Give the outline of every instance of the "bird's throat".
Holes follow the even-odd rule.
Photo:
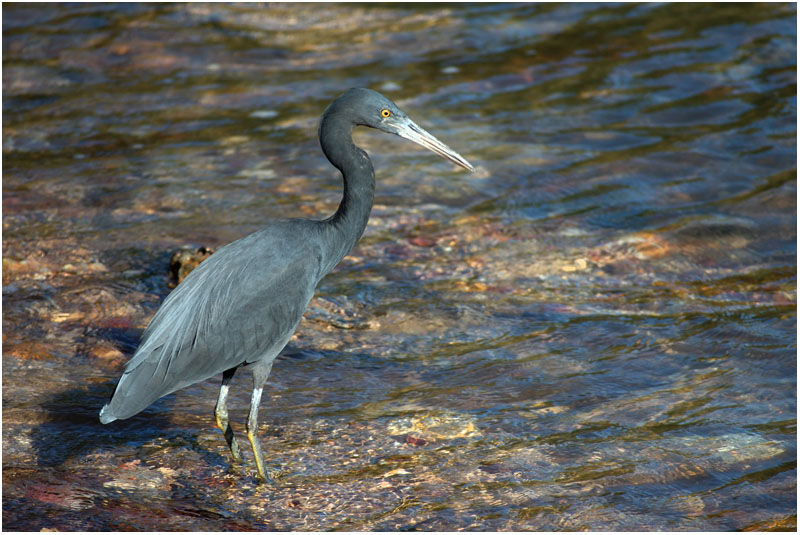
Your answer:
[[[365,230],[370,214],[374,198],[375,180],[373,166],[366,152],[355,145],[352,139],[353,123],[334,115],[324,117],[320,127],[320,140],[324,153],[331,163],[341,171],[343,182],[343,196],[337,211],[328,221],[331,232],[339,236],[330,243],[336,243],[337,250],[332,252],[337,263],[353,248]]]

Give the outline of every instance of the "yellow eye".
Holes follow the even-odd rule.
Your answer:
[[[390,110],[386,109],[383,109],[381,112],[382,117],[386,118],[390,116],[391,116],[391,114]]]

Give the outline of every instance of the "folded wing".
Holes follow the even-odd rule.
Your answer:
[[[111,400],[101,411],[101,421],[108,422],[133,416],[162,396],[240,365],[264,359],[274,359],[291,337],[305,310],[321,277],[322,254],[309,234],[285,226],[312,224],[308,221],[284,221],[225,246],[202,263],[168,296],[144,332],[140,346],[127,365]],[[303,241],[292,240],[291,236],[305,236]]]

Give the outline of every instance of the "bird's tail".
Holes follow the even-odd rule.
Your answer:
[[[185,385],[181,384],[172,385],[166,384],[161,380],[155,379],[157,364],[146,361],[132,369],[127,369],[121,377],[110,401],[100,410],[99,417],[101,423],[105,424],[115,421],[129,418],[139,413],[159,398],[176,390]]]
[[[99,414],[100,423],[107,424],[116,420],[117,420],[117,417],[113,416],[110,411],[109,404],[104,405]]]

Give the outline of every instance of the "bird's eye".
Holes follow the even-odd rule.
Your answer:
[[[391,116],[391,114],[390,110],[386,109],[383,109],[381,112],[381,116],[385,118],[387,118]]]

